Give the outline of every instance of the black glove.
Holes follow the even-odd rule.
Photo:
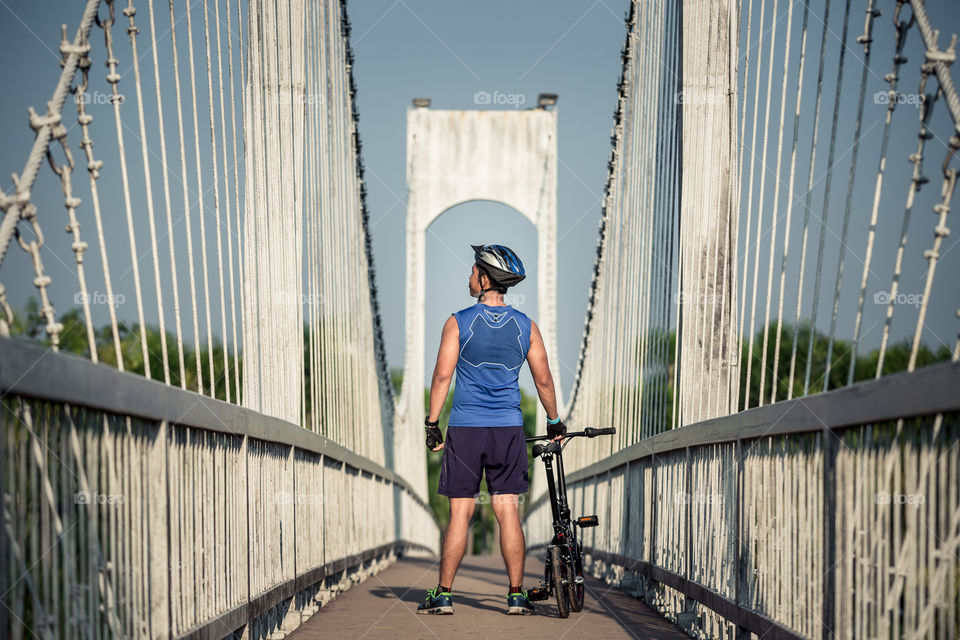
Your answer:
[[[547,432],[548,436],[552,439],[558,436],[562,436],[566,434],[566,426],[561,420],[556,423],[551,425],[548,421],[547,428]]]
[[[429,416],[426,416],[424,421],[426,434],[426,446],[431,451],[436,448],[439,444],[443,443],[443,438],[441,430],[439,428],[439,420],[431,423],[429,420]]]

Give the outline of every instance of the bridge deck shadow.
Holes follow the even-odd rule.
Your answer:
[[[437,559],[405,557],[384,571],[347,591],[323,608],[289,636],[295,640],[310,640],[316,638],[357,638],[372,639],[403,638],[407,640],[444,638],[448,637],[483,638],[509,633],[527,639],[567,637],[631,638],[670,640],[686,638],[685,634],[640,601],[595,579],[587,578],[587,592],[584,611],[571,614],[567,620],[558,617],[553,599],[536,603],[536,616],[505,616],[506,573],[500,556],[468,556],[464,560],[454,586],[454,616],[423,616],[415,613],[426,589],[436,585],[438,564]],[[543,568],[542,556],[528,555],[524,583],[527,588],[537,585]]]

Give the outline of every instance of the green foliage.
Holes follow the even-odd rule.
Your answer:
[[[674,397],[674,367],[676,348],[676,334],[671,331],[668,336],[652,334],[648,338],[648,354],[652,343],[656,347],[656,340],[667,339],[667,366],[665,370],[648,367],[649,371],[645,374],[642,412],[662,410],[662,414],[654,419],[662,422],[661,431],[672,428],[672,413]],[[810,341],[813,340],[809,394],[823,392],[829,341],[828,336],[810,329],[810,324],[802,324],[796,332],[797,346],[796,363],[793,376],[792,397],[804,396],[804,386]],[[847,385],[850,364],[853,353],[851,341],[835,339],[833,343],[827,390],[839,388]],[[786,399],[790,381],[790,365],[795,337],[793,327],[784,323],[781,329],[777,378],[776,400]],[[750,406],[757,406],[759,397],[762,365],[763,333],[762,327],[754,336],[749,392]],[[882,374],[886,375],[907,370],[911,346],[909,340],[887,345]],[[869,353],[857,355],[854,365],[854,383],[875,378],[880,349],[873,349]],[[777,327],[775,321],[768,326],[766,367],[763,371],[765,404],[771,400],[774,353]],[[951,359],[950,349],[942,345],[934,351],[924,344],[918,350],[916,367],[921,367]],[[750,341],[745,341],[742,348],[740,372],[740,410],[744,409],[744,392],[746,385]]]
[[[830,346],[828,336],[812,330],[806,322],[800,326],[795,335],[792,327],[783,325],[777,371],[776,400],[786,399],[790,388],[790,365],[795,338],[797,343],[796,365],[793,377],[792,397],[803,396],[809,352],[810,371],[808,394],[846,386],[853,352],[851,341],[835,339],[832,346],[829,373],[827,369],[827,354]],[[757,406],[759,397],[761,376],[764,375],[764,402],[770,402],[773,377],[773,362],[777,324],[773,321],[768,328],[767,367],[762,366],[763,330],[759,330],[754,338],[749,393],[749,406]],[[887,346],[883,364],[883,375],[904,371],[908,368],[911,344],[907,340]],[[854,363],[854,382],[875,378],[880,349],[874,349],[868,354],[856,356]],[[943,345],[935,351],[922,344],[918,350],[916,367],[920,367],[951,359],[950,349]],[[743,398],[747,380],[746,362],[749,356],[749,341],[742,346],[740,389]]]
[[[235,402],[234,368],[243,362],[231,353],[227,360],[231,372],[227,380],[222,341],[216,340],[209,345],[201,345],[199,352],[204,394],[210,394],[211,376],[209,366],[209,350],[213,356],[213,378],[216,387],[214,397],[226,399],[226,384],[230,384],[231,400]],[[82,309],[72,308],[61,315],[58,321],[63,325],[59,345],[60,351],[88,357],[91,350]],[[145,366],[139,325],[118,322],[119,349],[123,357],[125,371],[145,375]],[[44,329],[45,321],[41,315],[36,299],[31,297],[27,302],[23,313],[15,312],[10,335],[31,339],[49,346],[50,341]],[[162,336],[158,328],[147,326],[144,332],[152,379],[164,381]],[[117,351],[111,327],[107,325],[94,330],[94,342],[99,362],[117,367]],[[168,331],[166,336],[170,385],[181,386],[179,354],[175,335]],[[196,366],[197,350],[184,345],[184,388],[194,391],[198,389]]]
[[[40,314],[38,301],[34,297],[30,297],[27,301],[23,313],[13,309],[13,320],[11,328],[11,335],[24,337],[33,340],[41,340],[43,335],[43,328],[44,324],[42,315]]]
[[[395,396],[399,397],[402,386],[403,374],[403,370],[399,368],[390,368],[390,374],[391,380],[394,390]]]

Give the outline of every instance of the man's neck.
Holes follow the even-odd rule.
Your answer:
[[[486,292],[478,302],[480,304],[491,306],[507,306],[504,301],[503,295],[495,292]]]

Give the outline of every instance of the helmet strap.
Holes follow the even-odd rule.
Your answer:
[[[490,291],[496,290],[498,288],[492,286],[487,288],[483,288],[482,282],[482,278],[485,274],[488,279],[488,283],[493,283],[492,279],[489,275],[483,268],[478,266],[478,282],[480,283],[481,289],[480,293],[478,297],[478,301],[482,301],[486,293]]]

